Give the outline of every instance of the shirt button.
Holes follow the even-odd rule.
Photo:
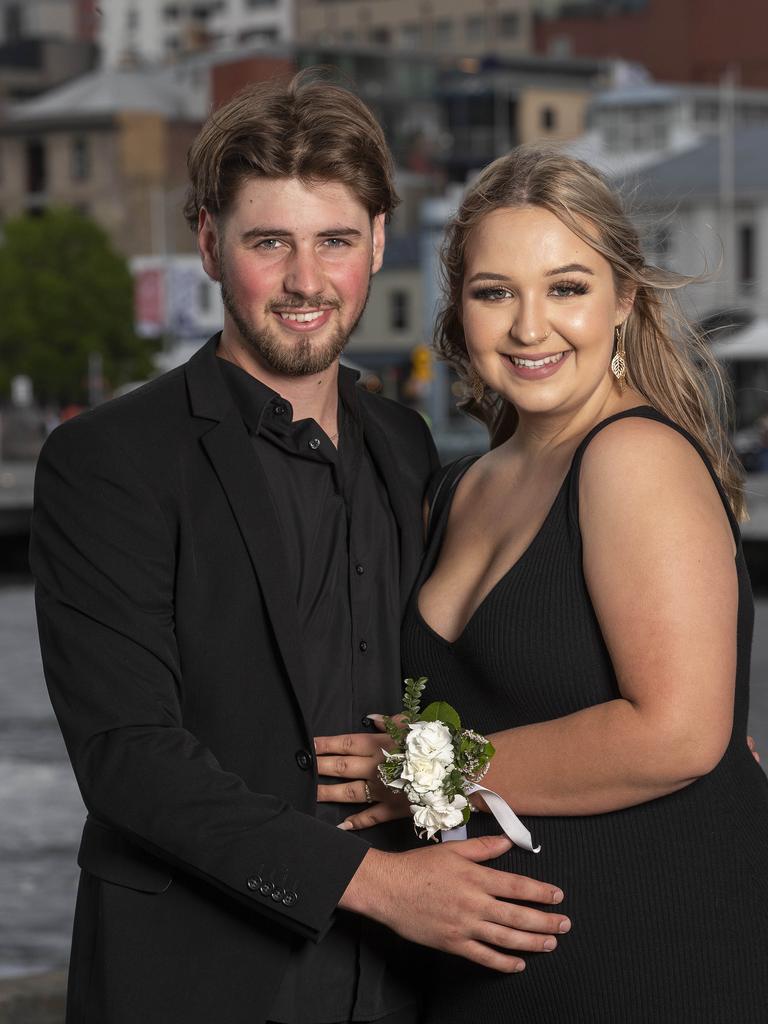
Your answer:
[[[248,889],[253,891],[258,890],[263,880],[259,877],[252,877],[247,880],[247,885]]]
[[[282,900],[283,905],[290,907],[294,905],[298,902],[298,895],[294,891],[290,891],[285,894]]]
[[[361,652],[365,653],[368,649],[368,645],[366,641],[362,640],[361,640],[359,644],[359,648]]]
[[[273,411],[275,415],[283,415],[286,411],[286,406],[279,404],[274,406]]]
[[[356,573],[359,575],[363,575],[365,571],[365,567],[361,564],[357,564],[355,568]]]
[[[321,442],[319,438],[314,438],[309,441],[309,447],[313,450],[317,450],[320,446]]]
[[[312,759],[310,754],[305,750],[298,750],[295,755],[296,762],[301,769],[306,771],[310,769],[312,764]]]
[[[368,716],[364,716],[361,721],[362,727],[366,729],[372,728],[374,724],[372,720]]]

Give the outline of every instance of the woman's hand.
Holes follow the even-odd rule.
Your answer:
[[[366,809],[348,817],[338,826],[345,830],[362,829],[388,821],[410,816],[409,805],[404,795],[387,789],[379,779],[377,769],[384,759],[383,750],[392,750],[393,743],[384,726],[384,715],[368,715],[379,731],[377,734],[357,733],[315,738],[318,775],[347,780],[342,783],[318,786],[317,802],[352,803],[370,803]]]

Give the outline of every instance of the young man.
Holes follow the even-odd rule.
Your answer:
[[[565,919],[507,902],[508,898],[552,904],[561,897],[554,887],[480,866],[509,847],[501,837],[415,850],[406,823],[371,831],[367,841],[336,827],[351,806],[316,802],[318,779],[312,737],[371,728],[366,714],[400,705],[398,625],[421,555],[421,504],[437,455],[420,416],[357,388],[338,358],[365,307],[371,276],[382,264],[385,221],[396,203],[390,160],[380,127],[350,92],[299,78],[287,87],[254,87],[211,116],[190,152],[187,216],[197,231],[204,268],[222,286],[226,325],[186,366],[55,431],[40,457],[32,543],[41,643],[48,685],[88,812],[79,858],[82,869],[71,958],[68,1023],[141,1024],[332,1024],[343,1021],[415,1021],[419,974],[408,939],[509,971],[520,965],[510,950],[544,949]]]

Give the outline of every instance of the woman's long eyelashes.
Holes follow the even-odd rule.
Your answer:
[[[585,295],[589,290],[589,286],[583,281],[560,281],[551,286],[551,291],[560,294],[563,298],[572,295]]]
[[[559,298],[565,298],[577,295],[583,295],[589,292],[589,285],[585,282],[573,280],[565,280],[549,285],[549,294]],[[497,302],[514,297],[514,292],[508,287],[497,285],[493,286],[486,286],[475,289],[471,294],[472,298],[482,301]]]

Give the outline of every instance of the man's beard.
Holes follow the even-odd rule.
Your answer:
[[[370,294],[371,280],[370,276],[365,302],[349,329],[340,324],[322,345],[315,344],[310,337],[297,333],[295,342],[284,341],[267,327],[260,331],[248,320],[237,306],[228,283],[226,268],[221,266],[221,294],[224,307],[234,323],[246,347],[278,373],[285,376],[304,376],[323,372],[336,361],[344,349],[363,315]],[[285,311],[292,309],[323,308],[341,309],[341,304],[336,300],[329,301],[321,296],[314,296],[297,302],[295,298],[267,306],[266,311],[270,315],[273,306]]]

